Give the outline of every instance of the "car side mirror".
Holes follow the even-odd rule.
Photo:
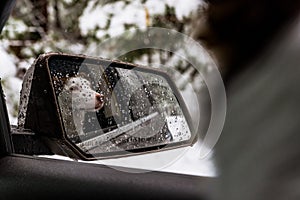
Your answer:
[[[172,149],[192,145],[197,139],[187,108],[178,90],[168,74],[156,69],[123,62],[89,57],[81,55],[72,55],[57,53],[47,53],[38,57],[27,73],[23,82],[18,123],[20,128],[29,129],[40,135],[47,141],[54,153],[61,154],[66,152],[70,156],[88,160],[134,155]]]

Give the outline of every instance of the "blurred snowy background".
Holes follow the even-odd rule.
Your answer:
[[[109,58],[110,53],[115,47],[111,46],[101,51],[100,55],[92,55],[95,49],[101,42],[118,35],[127,30],[134,30],[138,28],[142,30],[148,27],[160,27],[175,30],[190,36],[193,30],[193,19],[195,15],[200,13],[206,5],[200,0],[127,0],[123,1],[117,0],[102,0],[98,1],[90,0],[25,0],[17,2],[16,6],[8,22],[2,32],[0,43],[0,75],[6,98],[10,120],[11,124],[17,124],[19,97],[23,76],[34,60],[39,54],[47,52],[62,52],[80,54],[85,54]],[[186,85],[191,84],[195,93],[200,90],[203,82],[197,70],[190,65],[187,61],[180,59],[172,52],[167,52],[160,50],[144,49],[137,51],[131,52],[121,57],[120,60],[137,63],[145,65],[168,66],[171,73],[181,91],[188,99],[190,95]],[[173,171],[184,168],[187,171],[195,171],[194,174],[202,174],[211,175],[215,173],[213,166],[210,160],[201,160],[202,164],[194,163],[190,160],[199,148],[200,144],[196,144],[194,149],[182,160],[180,166],[173,165]],[[201,68],[203,75],[209,71],[209,66],[205,62]],[[199,110],[195,109],[193,115],[199,115]],[[193,101],[187,104],[193,109]],[[128,36],[128,40],[133,39]]]

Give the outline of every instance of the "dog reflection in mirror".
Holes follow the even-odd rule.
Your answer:
[[[62,89],[58,96],[58,100],[62,117],[63,122],[64,124],[65,130],[69,138],[73,138],[76,136],[84,136],[83,127],[86,112],[93,111],[98,111],[103,107],[104,103],[103,99],[103,95],[99,93],[92,89],[91,84],[88,77],[84,74],[80,74],[77,76],[59,79],[62,83]]]

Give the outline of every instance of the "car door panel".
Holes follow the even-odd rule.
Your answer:
[[[52,199],[57,198],[80,199],[209,199],[208,194],[211,194],[212,186],[214,182],[214,178],[157,172],[130,173],[117,170],[104,165],[100,165],[42,158],[37,158],[29,156],[21,156],[17,155],[4,157],[0,159],[0,174],[1,180],[0,195],[5,199]]]

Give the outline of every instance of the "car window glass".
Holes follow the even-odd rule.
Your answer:
[[[193,19],[196,13],[204,9],[205,5],[202,1],[195,0],[189,1],[163,1],[149,0],[119,1],[90,1],[86,0],[80,1],[67,0],[59,1],[55,0],[39,1],[26,0],[22,2],[18,1],[9,21],[3,30],[0,43],[0,62],[2,82],[6,95],[11,124],[17,124],[19,97],[24,74],[39,54],[47,52],[62,52],[76,54],[81,54],[112,59],[118,59],[123,61],[136,63],[161,69],[170,75],[175,82],[186,103],[194,124],[198,127],[203,116],[200,117],[200,102],[202,91],[206,87],[202,76],[210,73],[213,65],[210,58],[206,58],[207,55],[195,50],[194,55],[187,55],[187,51],[192,51],[193,45],[182,46],[174,40],[170,41],[158,32],[148,32],[149,37],[142,38],[143,45],[153,44],[158,45],[164,41],[172,46],[168,50],[152,48],[135,49],[129,52],[122,52],[121,47],[129,47],[135,45],[140,32],[142,36],[144,32],[149,27],[163,28],[170,39],[174,31],[190,36],[193,32]],[[186,147],[169,151],[123,158],[97,161],[93,162],[111,165],[153,170],[169,171],[178,173],[213,176],[217,174],[215,170],[212,158],[213,151],[204,158],[197,153],[204,147],[200,139],[191,147]],[[120,74],[125,73],[130,81],[124,81],[123,87],[139,85],[140,79],[134,78],[137,74],[124,72],[124,70],[118,70]],[[107,118],[120,115],[123,109],[114,105],[113,109],[106,109],[102,114]],[[194,60],[195,58],[201,60],[200,73],[187,59]],[[145,102],[144,107],[136,108],[134,115],[139,118],[143,110],[150,106],[149,102]],[[162,84],[157,90],[166,92],[166,100],[172,99],[167,90]],[[128,103],[134,106],[134,102],[140,100],[133,97]],[[107,91],[107,84],[102,82],[103,91]],[[112,94],[110,103],[116,103],[116,99]],[[86,131],[92,131],[94,127],[88,126]],[[137,92],[136,96],[142,96],[146,94]],[[56,155],[52,158],[66,159]],[[112,122],[107,128],[113,127],[114,123]],[[120,53],[116,58],[114,52]],[[151,38],[157,38],[157,43]],[[170,49],[175,49],[173,53]]]

